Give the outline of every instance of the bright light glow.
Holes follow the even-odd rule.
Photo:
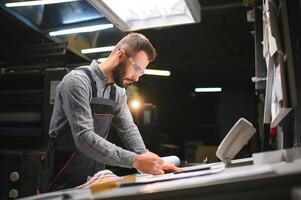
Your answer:
[[[75,1],[79,1],[77,0],[39,0],[35,1],[25,1],[21,2],[7,3],[4,5],[7,7],[15,7],[32,6],[41,5],[52,4],[63,3]]]
[[[170,76],[170,71],[164,70],[158,70],[150,69],[146,69],[144,73],[145,74],[150,75],[165,76]]]
[[[221,92],[222,90],[222,88],[218,87],[212,87],[210,88],[195,88],[195,92]]]
[[[69,34],[77,33],[90,32],[102,30],[110,28],[114,27],[113,26],[113,24],[100,24],[102,25],[97,25],[81,27],[75,28],[65,29],[57,31],[49,32],[50,37],[51,36],[55,36]]]
[[[100,1],[96,0],[90,0],[91,3],[98,9],[113,23],[119,28],[124,31],[130,31],[149,28],[193,23],[200,21],[200,6],[198,0],[191,0],[187,1],[183,0],[124,0],[104,0]]]
[[[132,102],[131,100],[131,107],[136,110],[140,108],[141,106],[141,102],[137,100],[133,100]]]
[[[86,54],[92,53],[103,52],[108,52],[112,51],[115,47],[116,46],[108,46],[106,47],[101,47],[95,48],[83,49],[82,48],[81,53]]]

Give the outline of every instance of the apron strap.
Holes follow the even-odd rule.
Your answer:
[[[96,82],[93,78],[90,70],[89,70],[85,68],[78,68],[75,70],[80,70],[84,72],[89,78],[91,83],[92,89],[92,95],[93,97],[97,97],[97,89]]]
[[[115,101],[116,95],[116,89],[115,85],[111,85],[110,95],[110,99],[111,99]]]

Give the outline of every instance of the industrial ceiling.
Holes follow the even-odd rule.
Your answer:
[[[153,43],[158,52],[158,59],[149,68],[169,69],[173,76],[177,76],[183,80],[188,79],[192,81],[202,80],[210,82],[214,81],[227,83],[251,85],[250,79],[254,72],[254,53],[253,24],[247,21],[247,12],[250,8],[241,1],[235,0],[199,0],[201,7],[201,23],[151,29],[138,31],[148,36]],[[81,25],[90,25],[110,22],[87,1],[77,1],[51,5],[15,8],[7,8],[4,4],[12,1],[1,1],[0,21],[1,27],[0,33],[1,47],[0,63],[2,67],[48,63],[52,64],[59,63],[64,65],[90,62],[90,60],[105,56],[106,54],[97,53],[91,54],[81,54],[80,49],[102,46],[115,45],[126,33],[119,30],[116,27],[95,32],[74,34],[54,37],[48,36],[50,31],[62,28],[77,27]]]

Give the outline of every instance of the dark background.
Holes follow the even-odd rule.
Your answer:
[[[244,117],[257,126],[257,106],[258,100],[255,94],[254,85],[250,80],[254,75],[254,26],[252,22],[247,22],[247,12],[251,7],[244,5],[241,1],[233,0],[200,0],[201,8],[201,22],[196,24],[137,31],[146,35],[157,49],[158,58],[149,68],[171,70],[171,77],[143,76],[137,85],[144,102],[156,105],[157,118],[153,125],[154,136],[149,136],[148,128],[137,122],[144,138],[153,137],[148,145],[154,141],[161,143],[173,144],[177,146],[177,152],[183,159],[185,142],[190,141],[201,141],[205,144],[212,145],[218,145],[227,132],[240,117]],[[21,69],[44,66],[50,67],[77,66],[83,63],[89,63],[91,59],[100,57],[100,54],[81,55],[76,51],[77,45],[82,42],[94,39],[99,46],[113,45],[126,34],[116,29],[117,28],[101,31],[96,36],[91,33],[73,36],[63,36],[60,41],[67,41],[67,50],[65,54],[52,56],[37,56],[39,51],[33,45],[52,44],[57,41],[47,35],[47,31],[56,26],[63,26],[57,22],[56,12],[59,8],[50,5],[43,12],[44,22],[37,25],[32,22],[24,20],[20,16],[13,13],[2,4],[0,12],[0,22],[1,26],[0,35],[0,67],[7,68]],[[194,87],[222,87],[222,93],[194,93]],[[63,8],[68,6],[64,4],[59,6]],[[36,10],[36,15],[42,11]]]

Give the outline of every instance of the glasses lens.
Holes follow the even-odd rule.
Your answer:
[[[138,76],[142,76],[144,73],[144,72],[141,67],[134,62],[133,59],[126,54],[132,64],[133,67]]]

